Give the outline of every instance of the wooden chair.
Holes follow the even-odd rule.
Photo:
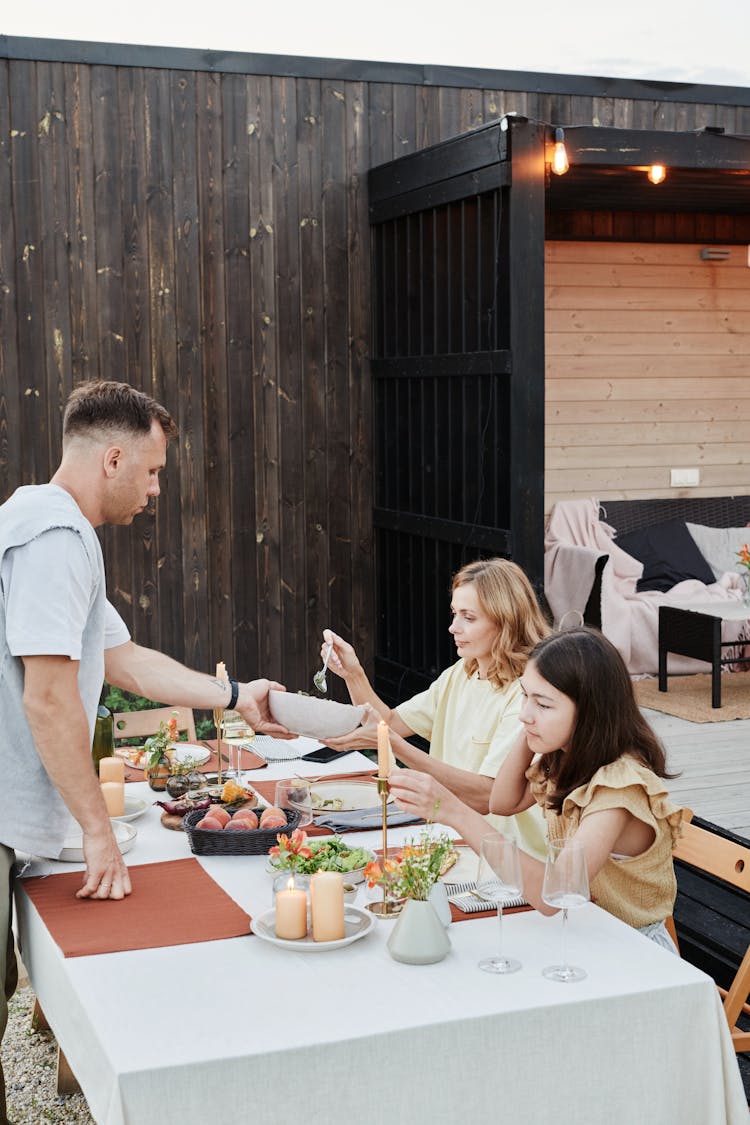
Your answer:
[[[674,858],[703,871],[745,892],[750,893],[750,847],[745,847],[692,824],[693,810],[683,809],[683,833],[673,852]],[[750,944],[728,990],[719,987],[725,1013],[736,1053],[750,1051],[750,1031],[745,1031],[736,1026],[741,1012],[750,1017]]]
[[[114,713],[113,717],[115,742],[125,738],[138,738],[143,739],[157,732],[161,721],[167,722],[173,717],[177,719],[177,732],[186,732],[188,741],[195,743],[197,740],[193,710],[187,707],[164,707],[128,712]]]

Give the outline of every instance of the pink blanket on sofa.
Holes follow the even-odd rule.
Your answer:
[[[599,500],[593,498],[558,502],[552,509],[545,535],[545,593],[557,627],[571,625],[578,613],[582,616],[594,581],[596,560],[604,553],[610,556],[602,575],[601,608],[602,631],[618,647],[632,675],[656,675],[658,671],[658,606],[663,605],[687,606],[692,602],[741,600],[743,591],[739,574],[727,573],[717,582],[707,585],[693,579],[679,583],[667,592],[636,591],[636,584],[642,573],[642,564],[619,548],[614,540],[615,530],[599,519]],[[669,673],[705,672],[709,666],[693,659],[669,654]],[[722,640],[733,642],[744,636],[742,621],[724,621],[722,628]]]

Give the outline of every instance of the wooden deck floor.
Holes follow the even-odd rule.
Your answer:
[[[750,719],[698,724],[645,708],[642,712],[666,747],[668,756],[668,769],[681,775],[667,783],[673,800],[677,803],[691,808],[695,814],[717,825],[732,831],[750,840]]]

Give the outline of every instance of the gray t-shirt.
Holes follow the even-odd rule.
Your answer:
[[[104,650],[129,641],[128,628],[106,598],[104,566],[98,537],[70,494],[53,484],[20,487],[0,509],[0,770],[4,782],[0,788],[0,843],[28,853],[56,858],[73,824],[69,811],[49,779],[35,747],[23,706],[24,667],[21,657],[35,655],[64,655],[79,663],[78,685],[92,736],[104,672]],[[59,738],[64,742],[65,730],[59,729]]]

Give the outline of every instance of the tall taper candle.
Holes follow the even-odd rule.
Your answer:
[[[390,764],[389,747],[389,728],[385,721],[381,720],[378,722],[377,739],[377,754],[378,776],[382,778],[387,778],[389,773]]]

